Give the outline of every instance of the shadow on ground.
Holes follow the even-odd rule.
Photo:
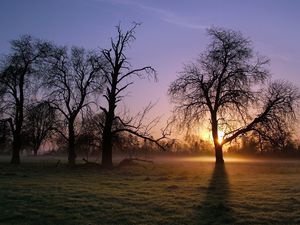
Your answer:
[[[229,200],[230,194],[230,186],[226,170],[225,165],[215,165],[213,173],[207,189],[206,195],[203,202],[199,207],[197,218],[197,224],[231,224],[235,222],[235,219],[233,214],[233,210],[231,209]]]

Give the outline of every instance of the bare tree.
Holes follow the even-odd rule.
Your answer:
[[[24,113],[24,105],[28,103],[30,96],[33,92],[33,85],[38,79],[39,75],[41,75],[41,70],[44,59],[48,57],[51,49],[51,44],[47,42],[35,39],[30,36],[25,35],[16,40],[11,41],[11,53],[5,56],[3,61],[1,62],[0,75],[0,90],[2,98],[1,106],[1,110],[5,117],[8,118],[13,136],[13,143],[11,164],[20,164],[20,151],[22,143],[21,139],[21,135],[23,127]]]
[[[143,124],[146,113],[152,108],[151,104],[147,107],[138,115],[134,117],[127,116],[122,118],[116,114],[116,108],[119,102],[123,100],[124,95],[123,94],[128,87],[134,83],[133,79],[134,77],[141,78],[145,76],[152,76],[156,80],[156,71],[150,66],[146,66],[141,68],[133,69],[125,53],[131,42],[135,40],[135,31],[138,25],[136,23],[132,28],[125,32],[123,32],[120,26],[117,26],[117,35],[116,39],[111,39],[111,49],[107,49],[101,50],[107,62],[109,67],[105,75],[107,83],[106,92],[104,96],[107,102],[107,107],[100,107],[104,113],[105,117],[104,123],[102,125],[103,130],[102,139],[102,166],[105,168],[109,168],[113,167],[112,158],[112,140],[115,135],[120,132],[128,132],[142,138],[147,139],[156,143],[159,144],[159,140],[165,137],[165,132],[161,138],[154,140],[149,133],[151,127],[157,122],[153,121],[146,125]],[[117,124],[122,126],[114,126]]]
[[[103,84],[103,68],[104,66],[103,61],[99,55],[92,51],[87,51],[82,48],[73,47],[70,54],[66,47],[57,47],[54,52],[46,83],[48,88],[50,88],[50,100],[52,105],[56,108],[63,118],[62,124],[67,125],[67,135],[64,131],[64,126],[60,129],[58,131],[68,143],[68,161],[70,165],[74,165],[76,158],[75,148],[76,128],[75,122],[79,114],[84,108],[88,108],[91,103],[91,95],[96,92],[101,92]]]
[[[33,150],[34,155],[36,156],[41,144],[49,138],[50,138],[54,131],[56,124],[56,113],[54,109],[49,102],[45,101],[35,103],[28,107],[25,118],[24,125],[24,129],[22,133],[29,143]]]
[[[250,131],[262,132],[266,135],[271,135],[271,130],[275,132],[278,127],[282,128],[287,125],[289,118],[293,117],[295,104],[299,98],[298,89],[287,82],[278,81],[270,83],[268,87],[262,88],[270,75],[264,66],[269,62],[264,57],[254,56],[252,48],[248,39],[243,37],[241,33],[220,28],[210,28],[207,34],[213,39],[208,47],[207,51],[200,55],[199,59],[194,63],[185,66],[183,71],[175,81],[169,86],[169,94],[172,100],[176,105],[175,111],[181,116],[181,120],[186,124],[192,125],[195,122],[203,122],[205,116],[209,116],[213,140],[215,148],[216,163],[224,163],[222,149],[223,145],[232,141],[241,135]],[[219,138],[219,131],[224,132],[224,138]]]

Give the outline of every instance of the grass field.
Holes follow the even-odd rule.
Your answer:
[[[55,168],[56,160],[52,159],[23,160],[23,164],[17,167],[9,165],[6,158],[2,158],[0,162],[0,224],[22,224],[26,225],[37,224],[68,224],[72,225],[85,224],[195,224],[300,224],[300,162],[294,161],[228,161],[224,167],[215,167],[213,162],[202,160],[166,160],[149,164],[138,165],[107,171],[81,166],[72,170],[63,164]]]

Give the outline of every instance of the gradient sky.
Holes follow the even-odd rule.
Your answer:
[[[255,50],[271,59],[270,69],[275,79],[287,79],[300,86],[300,29],[299,25],[300,17],[300,0],[184,0],[64,0],[0,0],[0,54],[7,53],[9,49],[9,40],[14,39],[23,34],[30,34],[36,37],[53,41],[59,44],[75,45],[90,48],[109,48],[109,38],[115,35],[115,26],[121,23],[125,30],[134,21],[142,23],[136,34],[137,39],[132,45],[128,52],[133,65],[140,66],[151,65],[157,70],[159,79],[158,83],[145,79],[137,82],[131,88],[125,102],[132,111],[136,111],[146,105],[149,101],[158,102],[152,114],[168,116],[171,109],[167,94],[169,83],[176,79],[177,74],[182,68],[183,64],[194,60],[207,44],[206,29],[213,25],[238,30],[251,39]]]

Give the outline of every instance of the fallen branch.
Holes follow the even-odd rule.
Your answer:
[[[143,159],[137,158],[126,158],[121,161],[120,162],[118,166],[118,168],[120,168],[125,166],[129,166],[140,165],[134,161],[140,161],[142,162],[154,164],[154,162],[150,160]]]
[[[100,164],[95,162],[91,162],[84,158],[81,159],[85,162],[85,166],[102,167],[101,166]]]
[[[151,160],[142,159],[138,158],[128,158],[134,161],[140,161],[149,163],[153,164],[154,162]]]

